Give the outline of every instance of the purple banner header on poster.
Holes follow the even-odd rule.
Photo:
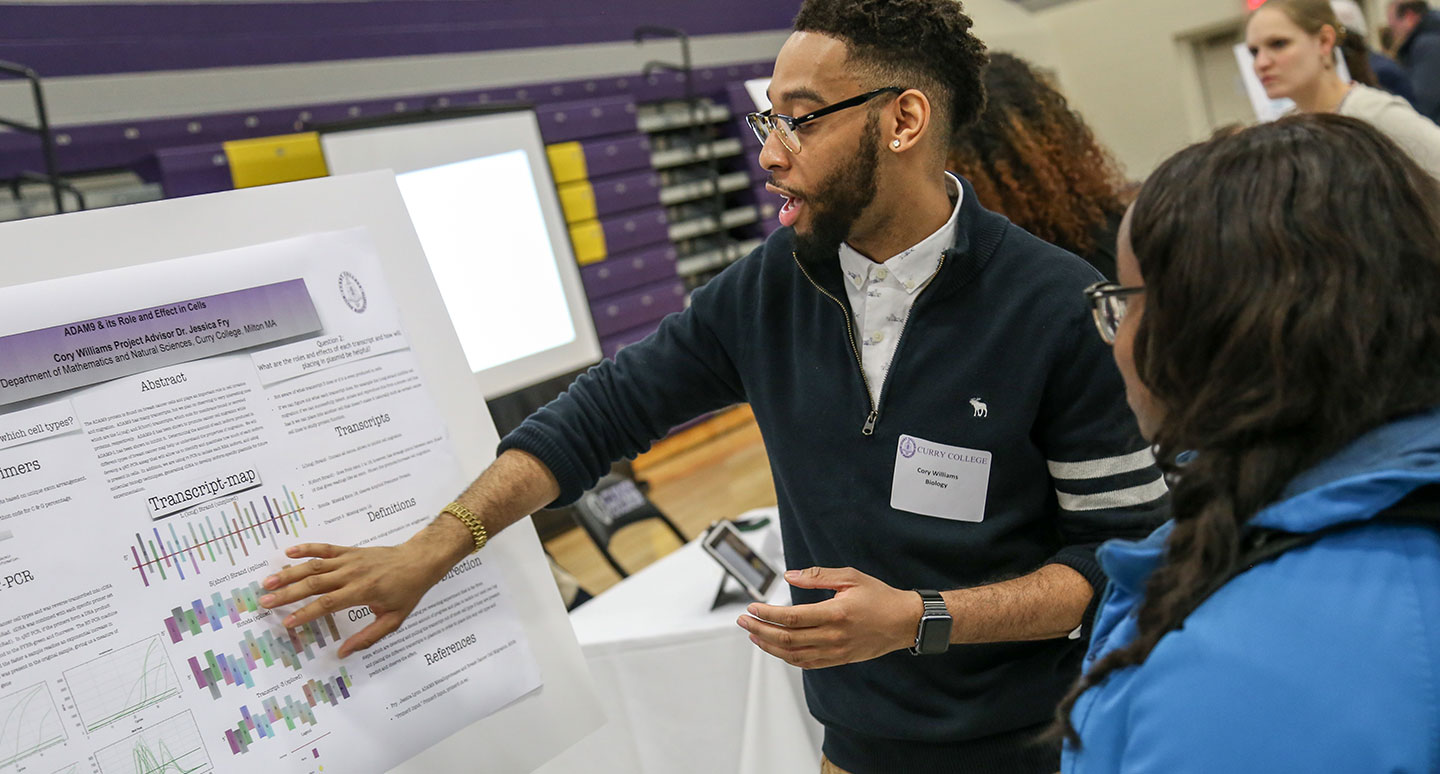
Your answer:
[[[109,380],[319,332],[322,326],[303,279],[297,279],[201,298],[185,300],[4,337],[0,337],[0,407]],[[184,379],[184,373],[157,376],[157,385]]]

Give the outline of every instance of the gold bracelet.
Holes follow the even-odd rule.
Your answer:
[[[471,553],[478,552],[488,541],[488,534],[484,523],[468,509],[456,501],[449,504],[440,510],[442,514],[448,513],[461,521],[470,531],[475,547]]]

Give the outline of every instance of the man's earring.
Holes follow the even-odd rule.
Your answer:
[[[901,146],[901,140],[896,139],[891,142],[891,147],[898,150]]]

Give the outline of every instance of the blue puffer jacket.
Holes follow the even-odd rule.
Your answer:
[[[1083,695],[1071,714],[1084,746],[1065,750],[1062,769],[1071,774],[1110,772],[1440,772],[1440,533],[1428,527],[1377,524],[1348,530],[1296,549],[1235,578],[1197,608],[1178,630],[1165,635],[1143,665],[1117,671]],[[1378,428],[1291,483],[1279,501],[1258,513],[1254,524],[1298,533],[1370,518],[1423,484],[1440,482],[1440,413],[1439,409]],[[1111,541],[1101,548],[1100,559],[1111,580],[1096,626],[1085,668],[1136,636],[1134,613],[1173,524],[1167,523],[1142,542]]]

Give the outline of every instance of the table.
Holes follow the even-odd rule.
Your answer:
[[[735,622],[745,609],[745,601],[733,601],[713,611],[709,610],[724,571],[693,541],[633,575],[576,610],[570,617],[609,723],[538,770],[539,774],[789,774],[818,771],[822,730],[805,709],[800,670],[757,649]],[[748,512],[741,517],[770,516],[771,526],[744,537],[781,569],[777,512],[772,508]],[[789,605],[789,588],[780,580],[769,602]]]

